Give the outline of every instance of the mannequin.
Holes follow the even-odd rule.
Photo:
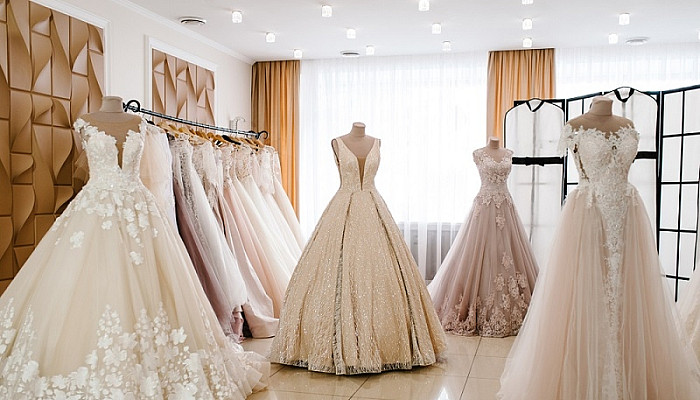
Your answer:
[[[348,134],[344,135],[339,138],[356,157],[358,162],[360,177],[364,176],[364,166],[366,158],[373,146],[376,138],[365,134],[365,129],[366,125],[361,122],[354,122],[352,126],[351,130]],[[338,145],[335,138],[331,142],[332,147],[337,161]]]
[[[634,127],[633,122],[626,118],[614,115],[612,114],[613,100],[603,96],[597,96],[593,98],[589,111],[586,113],[569,121],[568,124],[574,129],[596,129],[606,134],[606,137],[611,134],[615,134],[620,129],[624,127]]]
[[[494,136],[490,136],[488,140],[487,145],[483,149],[494,161],[498,162],[502,161],[504,157],[508,154],[508,151],[500,146],[500,139]]]
[[[82,115],[80,118],[95,127],[109,135],[115,137],[117,141],[118,159],[121,165],[121,155],[123,147],[122,144],[126,138],[126,135],[129,130],[138,131],[142,118],[136,115],[127,113],[123,110],[122,103],[122,98],[117,96],[104,96],[102,100],[102,104],[99,111]]]

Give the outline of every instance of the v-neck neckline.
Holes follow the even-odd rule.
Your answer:
[[[82,119],[79,120],[83,122],[83,129],[89,128],[109,139],[111,139],[113,147],[117,150],[117,168],[121,171],[123,171],[124,163],[124,155],[126,148],[127,144],[133,135],[137,134],[142,130],[143,119],[139,124],[139,132],[135,131],[132,129],[128,129],[125,135],[125,140],[121,143],[122,149],[121,154],[120,154],[116,137],[112,135],[107,134],[105,131],[100,129],[96,126]]]
[[[348,152],[351,153],[355,160],[359,178],[360,180],[360,189],[362,190],[364,186],[364,180],[366,172],[366,162],[369,157],[374,149],[378,140],[378,139],[374,138],[373,144],[369,151],[365,156],[362,168],[360,168],[360,160],[358,156],[353,152],[347,146],[342,138],[337,138],[343,145]],[[363,171],[360,173],[360,169]]]

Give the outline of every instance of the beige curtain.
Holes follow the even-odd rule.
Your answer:
[[[554,49],[536,49],[531,50],[494,51],[489,52],[487,110],[487,136],[503,137],[503,122],[506,112],[513,107],[514,100],[525,100],[536,97],[543,99],[550,99],[555,97],[555,62]]]
[[[290,61],[256,62],[253,66],[252,73],[252,91],[251,95],[252,113],[251,129],[256,131],[265,130],[269,132],[268,144],[276,148],[280,156],[282,184],[295,210],[298,215],[298,172],[297,168],[298,146],[299,112],[300,60]]]

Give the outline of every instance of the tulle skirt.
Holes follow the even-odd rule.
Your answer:
[[[141,399],[188,398],[243,399],[254,389],[263,387],[269,366],[261,356],[244,351],[224,335],[202,289],[182,242],[166,217],[161,215],[153,196],[142,185],[126,193],[94,192],[84,188],[45,236],[0,299],[0,399],[60,398],[130,398]]]
[[[695,271],[686,290],[685,295],[680,300],[678,304],[682,323],[681,335],[687,335],[689,341],[693,349],[698,360],[700,360],[700,268],[697,266]]]
[[[525,317],[538,272],[536,262],[522,224],[509,196],[498,205],[493,201],[483,205],[481,197],[476,198],[471,212],[456,237],[436,276],[428,287],[439,317],[446,331],[461,335],[475,335],[497,337],[516,335]]]
[[[618,400],[672,399],[687,400],[700,398],[700,376],[697,363],[685,341],[677,333],[678,320],[669,294],[664,284],[649,219],[637,191],[632,189],[625,199],[627,206],[622,228],[623,243],[621,252],[619,298],[611,299],[605,290],[609,253],[605,246],[604,220],[594,200],[589,206],[590,196],[578,190],[571,193],[562,212],[561,221],[547,266],[539,275],[530,307],[522,328],[512,347],[501,381],[500,399]],[[619,331],[611,329],[611,314],[607,304],[615,300],[619,306]]]

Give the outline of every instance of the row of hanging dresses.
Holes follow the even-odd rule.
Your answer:
[[[229,146],[215,147],[207,139],[172,131],[173,140],[169,141],[161,128],[150,126],[142,171],[147,178],[146,186],[155,193],[158,201],[178,227],[201,283],[224,331],[238,340],[243,336],[243,318],[252,337],[270,337],[276,333],[283,296],[303,244],[298,221],[274,171],[279,166],[274,149],[270,147],[255,149],[244,145],[236,148]],[[172,165],[172,169],[162,167]],[[291,217],[284,215],[291,212]]]

